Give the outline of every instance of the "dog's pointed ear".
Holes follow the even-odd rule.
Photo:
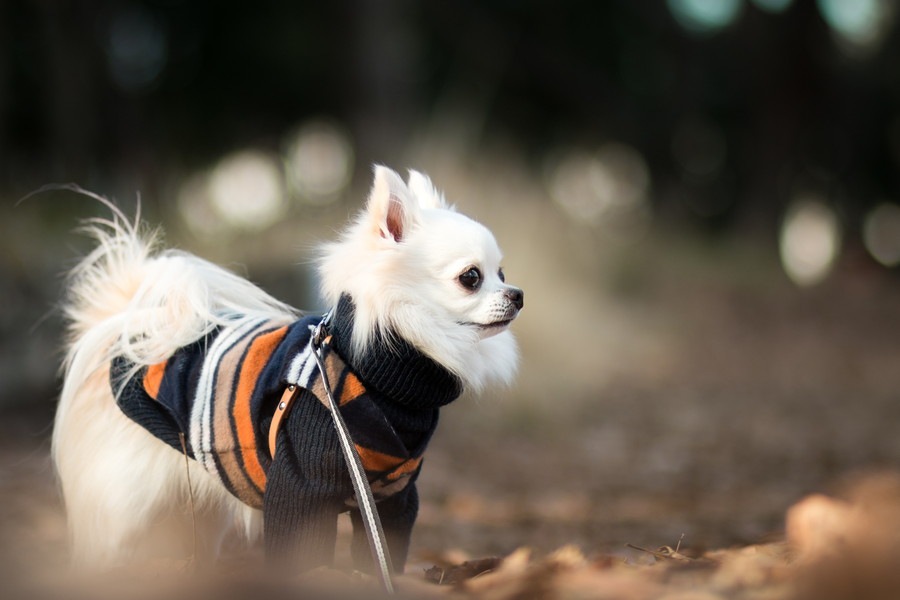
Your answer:
[[[374,168],[374,179],[367,206],[368,217],[375,231],[383,238],[399,242],[403,240],[413,226],[418,222],[419,214],[419,207],[411,192],[398,174],[389,168],[379,165]]]
[[[413,196],[415,197],[422,208],[431,209],[444,209],[448,208],[444,195],[435,188],[428,176],[420,172],[413,170],[409,170],[408,187]]]

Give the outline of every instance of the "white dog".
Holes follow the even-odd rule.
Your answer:
[[[121,564],[161,542],[193,544],[198,559],[214,559],[226,534],[236,531],[252,540],[262,529],[267,556],[304,568],[329,563],[333,557],[337,514],[350,510],[354,525],[353,557],[366,564],[367,547],[346,469],[324,399],[318,369],[310,359],[310,332],[322,317],[305,317],[234,274],[185,252],[155,250],[154,238],[114,209],[113,219],[92,221],[86,229],[99,244],[71,273],[65,308],[69,329],[64,385],[53,431],[53,456],[62,485],[76,564],[102,566]],[[334,307],[328,327],[329,341],[325,367],[375,495],[396,570],[402,570],[418,505],[415,483],[423,453],[437,422],[438,408],[456,398],[465,387],[478,391],[490,380],[511,381],[518,355],[508,326],[523,307],[523,291],[505,283],[498,246],[489,230],[447,206],[428,178],[413,171],[407,184],[388,168],[377,167],[367,206],[336,242],[325,245],[319,264],[323,297]],[[300,388],[296,400],[273,435],[274,453],[266,442],[279,399],[290,384]]]

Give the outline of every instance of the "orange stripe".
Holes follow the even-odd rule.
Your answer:
[[[245,470],[255,485],[261,490],[265,489],[266,477],[256,453],[256,441],[255,428],[251,418],[250,401],[258,379],[268,360],[287,332],[287,325],[266,334],[258,336],[251,345],[241,366],[232,414],[236,427],[238,442]]]
[[[379,472],[388,471],[397,467],[403,463],[404,459],[363,447],[357,444],[356,448],[360,456],[361,461],[365,470]]]
[[[422,458],[420,457],[415,459],[410,459],[396,469],[387,476],[389,480],[395,480],[399,479],[403,476],[414,472],[420,465]]]
[[[339,405],[343,405],[357,398],[366,391],[364,387],[360,381],[353,373],[348,371],[343,384],[341,396],[339,401]]]
[[[155,364],[148,367],[143,380],[143,385],[146,393],[154,399],[158,398],[159,392],[167,363],[167,361]]]

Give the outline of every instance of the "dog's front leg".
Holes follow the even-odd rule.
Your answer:
[[[412,530],[418,511],[418,495],[413,481],[405,489],[377,503],[378,512],[384,529],[395,573],[402,573],[406,562]],[[356,509],[350,512],[353,528],[353,537],[351,549],[353,561],[357,569],[365,571],[372,571],[373,562],[360,510]]]
[[[317,400],[313,399],[299,403],[289,416],[287,425],[279,435],[276,454],[269,469],[263,502],[264,542],[267,560],[271,563],[286,565],[303,570],[333,564],[338,514],[346,510],[344,499],[349,496],[349,480],[346,474],[337,439],[329,415]]]
[[[265,553],[268,562],[281,565],[288,565],[295,569],[306,570],[319,566],[330,566],[333,561],[336,538],[337,518],[343,507],[335,502],[333,494],[311,485],[309,481],[298,477],[292,469],[284,469],[274,465],[270,472],[263,507]]]

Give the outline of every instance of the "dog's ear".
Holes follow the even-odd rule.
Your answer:
[[[408,186],[409,190],[416,199],[421,207],[427,209],[445,209],[449,208],[443,194],[436,189],[427,175],[414,170],[409,170]]]
[[[374,179],[367,206],[368,217],[375,233],[386,239],[400,242],[418,221],[419,215],[419,208],[415,199],[399,175],[391,169],[379,165],[374,168]]]

